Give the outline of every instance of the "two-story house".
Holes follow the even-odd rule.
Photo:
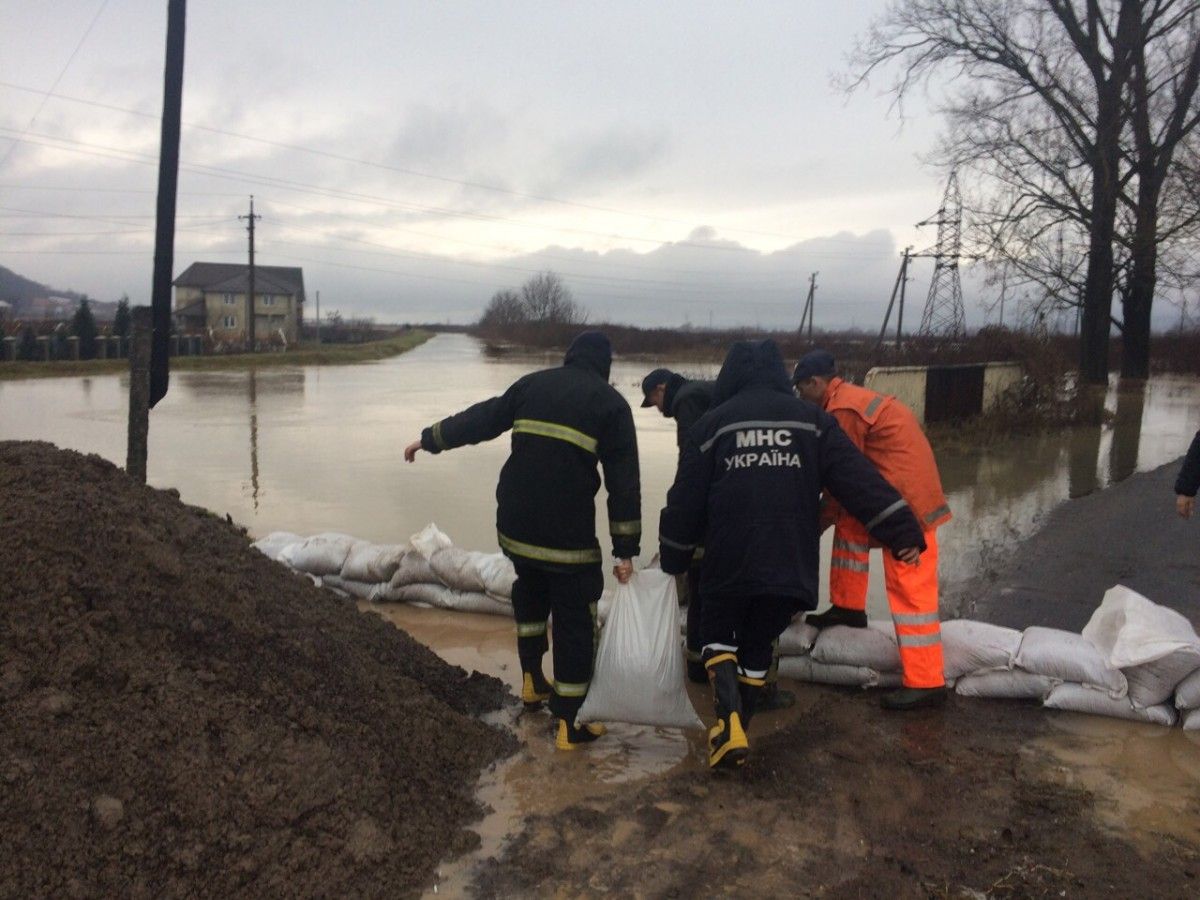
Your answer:
[[[174,315],[179,328],[188,331],[205,331],[215,339],[234,344],[245,342],[247,334],[247,302],[249,265],[196,262],[183,271],[175,281]],[[298,343],[305,296],[301,267],[255,266],[255,338],[259,344],[284,342],[290,345]]]

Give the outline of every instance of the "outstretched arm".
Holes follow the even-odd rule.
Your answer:
[[[418,450],[424,450],[433,454],[470,444],[475,444],[493,439],[512,427],[521,384],[519,380],[502,395],[476,404],[461,412],[442,420],[423,430],[420,440],[413,442],[405,448],[404,454],[406,462],[413,462]]]

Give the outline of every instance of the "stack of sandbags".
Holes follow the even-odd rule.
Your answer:
[[[897,686],[901,679],[900,659],[891,621],[871,621],[868,628],[852,628],[845,626],[833,626],[820,631],[802,621],[795,622],[781,634],[779,674],[783,677],[806,682],[867,688]]]
[[[318,580],[325,586],[351,596],[373,602],[408,602],[440,608],[512,616],[511,595],[516,573],[510,561],[500,553],[486,554],[455,547],[449,538],[432,523],[403,545],[379,545],[334,532],[306,538],[286,532],[275,532],[254,544],[262,553]]]

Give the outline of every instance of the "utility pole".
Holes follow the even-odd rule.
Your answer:
[[[316,342],[319,346],[321,343],[321,332],[320,309],[320,292],[318,289],[315,296],[316,310]]]
[[[249,352],[255,352],[256,346],[255,323],[255,221],[262,217],[254,213],[254,198],[251,194],[249,212],[247,216],[239,216],[239,219],[247,220],[247,226],[249,238],[249,256],[247,306],[247,340]]]
[[[167,7],[167,29],[165,53],[163,102],[161,120],[159,173],[156,206],[156,227],[151,306],[135,308],[132,317],[134,342],[130,353],[130,395],[127,440],[127,473],[144,484],[147,470],[149,411],[167,393],[169,381],[169,344],[171,324],[171,289],[176,208],[186,21],[186,0],[169,0]]]
[[[804,333],[806,320],[808,332],[807,339],[811,345],[813,338],[813,317],[815,301],[816,278],[819,273],[814,271],[810,276],[809,290],[808,291],[802,313],[799,330],[802,335]]]
[[[873,352],[878,353],[882,346],[890,320],[891,313],[899,295],[900,301],[900,309],[897,322],[896,345],[898,350],[900,346],[904,295],[904,289],[907,278],[907,270],[912,247],[908,246],[902,253],[902,262],[889,301],[876,345]]]
[[[906,286],[909,279],[907,273],[910,261],[912,257],[912,247],[910,246],[905,249],[902,264],[902,276],[900,282],[900,287],[896,336],[896,348],[898,352],[901,348],[902,342],[903,315],[904,313],[906,294]]]

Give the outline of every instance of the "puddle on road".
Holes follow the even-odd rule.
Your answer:
[[[516,755],[494,767],[481,778],[476,796],[488,811],[483,820],[468,826],[482,838],[479,849],[440,866],[436,886],[426,896],[459,896],[465,893],[479,862],[499,855],[505,842],[532,816],[551,815],[573,805],[606,795],[613,786],[661,776],[689,767],[706,768],[705,732],[612,724],[605,738],[583,751],[565,754],[554,749],[551,717],[544,711],[535,714],[502,712],[490,721],[513,729],[524,746]],[[435,651],[447,662],[500,678],[518,696],[521,682],[512,620],[496,616],[468,614],[403,605],[378,605],[362,602],[359,607],[381,615]],[[792,709],[755,718],[755,734],[760,737],[788,726],[802,716],[806,705],[799,703]],[[700,714],[710,725],[711,696],[705,686],[688,684],[690,696]]]
[[[1200,733],[1060,711],[1046,717],[1052,733],[1032,743],[1028,751],[1044,762],[1046,753],[1055,764],[1054,774],[1066,785],[1084,788],[1094,796],[1100,822],[1121,835],[1148,849],[1152,835],[1166,835],[1189,843],[1200,844]]]

